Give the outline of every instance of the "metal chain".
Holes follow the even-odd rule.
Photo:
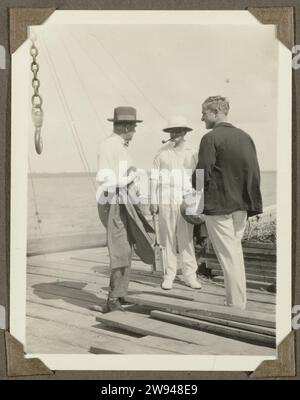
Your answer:
[[[36,36],[32,34],[31,38],[32,44],[30,48],[30,54],[32,58],[31,66],[31,70],[33,74],[32,82],[33,94],[31,99],[32,107],[32,118],[35,129],[35,136],[34,134],[35,142],[35,147],[38,154],[42,154],[43,145],[41,133],[41,129],[43,122],[43,111],[42,107],[43,101],[41,96],[39,92],[40,86],[40,81],[38,77],[39,67],[39,63],[38,65],[37,58],[39,53],[35,43],[36,41]]]

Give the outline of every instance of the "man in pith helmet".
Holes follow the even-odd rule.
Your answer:
[[[152,214],[158,213],[159,217],[159,233],[161,244],[165,247],[166,269],[162,283],[162,288],[166,290],[172,289],[173,282],[175,278],[177,270],[177,262],[182,269],[183,278],[186,285],[195,289],[200,289],[201,285],[196,276],[197,266],[195,255],[193,240],[193,230],[194,226],[186,221],[181,214],[180,207],[184,194],[192,190],[191,181],[191,175],[195,168],[197,161],[197,153],[185,143],[185,135],[192,130],[188,125],[185,119],[181,116],[171,117],[167,127],[163,129],[164,132],[169,133],[170,137],[156,155],[153,164],[153,169],[151,175],[151,203],[150,210]]]

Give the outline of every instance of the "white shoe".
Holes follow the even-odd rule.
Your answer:
[[[193,289],[201,289],[202,287],[201,283],[196,279],[189,281],[185,283],[185,284]]]
[[[162,289],[167,290],[171,290],[173,286],[173,282],[172,279],[168,278],[164,278],[164,279],[161,285]]]

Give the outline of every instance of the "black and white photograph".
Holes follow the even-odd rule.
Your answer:
[[[276,38],[276,26],[260,24],[248,11],[192,11],[186,12],[100,11],[88,12],[56,11],[44,24],[30,27],[27,40],[12,56],[12,136],[11,331],[21,341],[28,356],[37,356],[52,369],[118,369],[253,370],[264,360],[276,359],[278,344],[290,331],[291,266],[290,243],[291,208],[291,78],[290,51]]]

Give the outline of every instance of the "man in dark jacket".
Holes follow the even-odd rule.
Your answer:
[[[229,103],[226,98],[219,96],[212,96],[205,100],[202,109],[202,119],[205,123],[207,129],[211,129],[201,140],[198,158],[198,163],[196,169],[204,169],[204,207],[205,221],[210,239],[223,271],[226,294],[226,305],[246,309],[246,283],[244,262],[241,242],[246,224],[247,216],[252,216],[262,212],[262,199],[260,189],[260,173],[255,146],[250,136],[227,121],[227,117],[229,110]],[[197,185],[195,173],[194,178],[194,185]]]

